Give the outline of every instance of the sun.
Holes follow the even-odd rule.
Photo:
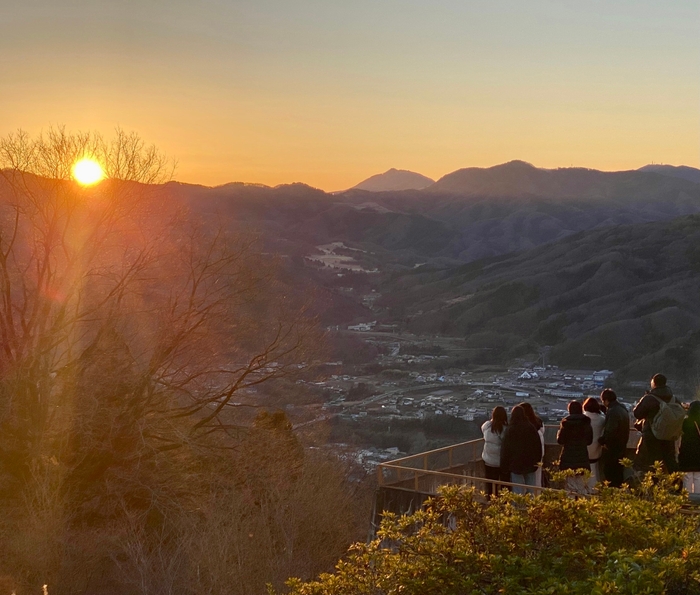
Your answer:
[[[89,158],[82,158],[73,165],[72,170],[72,174],[75,180],[80,184],[84,186],[90,186],[96,184],[104,179],[105,175],[101,165],[93,159]]]

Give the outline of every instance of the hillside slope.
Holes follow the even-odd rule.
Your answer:
[[[579,233],[560,241],[528,251],[451,268],[422,267],[412,272],[395,276],[387,286],[381,303],[388,315],[405,320],[412,331],[423,333],[444,333],[464,336],[468,346],[483,348],[483,361],[506,359],[552,345],[551,360],[562,365],[618,369],[639,373],[662,367],[671,373],[688,377],[695,373],[700,337],[700,216],[688,216],[664,223],[621,226]]]

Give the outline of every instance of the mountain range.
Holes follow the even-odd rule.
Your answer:
[[[700,212],[700,185],[684,179],[647,171],[607,172],[579,169],[541,170],[523,162],[512,162],[495,168],[458,170],[423,190],[372,192],[354,189],[341,193],[329,194],[302,184],[285,185],[274,188],[255,185],[233,184],[212,188],[171,183],[165,190],[193,211],[219,225],[255,229],[280,250],[308,254],[318,245],[338,241],[358,243],[377,253],[377,258],[410,267],[434,259],[453,264],[532,248],[587,229],[664,220]]]
[[[372,176],[356,185],[350,190],[363,190],[375,192],[428,189],[432,192],[476,196],[511,197],[515,196],[566,197],[598,196],[602,198],[620,191],[621,187],[635,179],[635,172],[649,172],[700,183],[700,170],[692,167],[651,164],[635,170],[616,172],[606,172],[585,168],[566,168],[550,169],[538,168],[524,161],[516,160],[487,168],[464,168],[443,176],[437,182],[421,174],[405,170],[390,169],[386,172]]]
[[[332,325],[379,319],[422,334],[448,334],[465,338],[465,347],[474,350],[470,361],[501,364],[551,346],[551,361],[564,365],[615,369],[621,376],[647,374],[660,368],[690,380],[697,371],[695,361],[700,361],[700,283],[700,184],[692,179],[700,170],[651,165],[636,171],[607,172],[578,168],[540,169],[519,160],[491,168],[466,168],[447,175],[422,189],[371,191],[356,188],[333,195],[300,183],[273,187],[235,183],[212,188],[171,182],[160,188],[167,199],[207,226],[257,234],[262,250],[281,256],[280,274],[290,291],[312,294],[316,313],[323,324]],[[356,265],[355,271],[335,265],[329,252]],[[370,310],[362,297],[372,290],[379,296]]]

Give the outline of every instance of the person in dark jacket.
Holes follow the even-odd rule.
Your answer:
[[[652,421],[660,409],[659,398],[668,404],[674,400],[673,393],[667,385],[667,378],[662,374],[656,374],[651,380],[651,390],[640,399],[633,409],[633,416],[639,421],[634,425],[642,432],[642,437],[638,446],[634,465],[636,470],[644,472],[650,470],[654,463],[658,461],[662,462],[666,471],[670,473],[677,469],[675,450],[675,442],[671,440],[660,440],[655,437],[652,431]]]
[[[593,441],[593,432],[590,419],[583,414],[583,408],[581,403],[577,401],[571,401],[568,406],[569,415],[562,420],[557,435],[557,443],[563,446],[560,458],[559,466],[560,470],[590,470],[590,465],[587,448]]]
[[[539,416],[536,413],[532,405],[528,402],[525,401],[517,404],[522,407],[528,420],[537,430],[540,437],[541,447],[543,458],[545,451],[545,444],[544,440],[545,430],[543,422]],[[538,466],[536,473],[536,478],[535,485],[539,487],[543,487],[543,470],[542,466]]]
[[[557,435],[557,442],[562,445],[562,450],[559,463],[560,470],[590,471],[590,465],[588,453],[588,447],[593,441],[593,431],[590,418],[584,415],[582,404],[577,401],[571,401],[568,406],[569,415],[562,420]],[[569,491],[586,494],[589,490],[587,481],[578,472],[576,477],[567,478],[566,484]]]
[[[690,493],[696,493],[700,492],[700,401],[693,401],[690,405],[687,416],[683,423],[683,427],[678,458],[679,470],[685,472],[684,483],[684,488]]]
[[[506,472],[510,472],[510,482],[534,486],[536,479],[536,469],[542,458],[541,441],[537,430],[528,420],[522,406],[515,406],[512,410],[509,424],[504,434],[501,449],[501,468]],[[514,487],[514,493],[525,493],[524,488]]]
[[[609,388],[602,391],[601,399],[607,409],[604,430],[598,442],[603,445],[603,452],[601,457],[603,476],[613,487],[621,487],[624,479],[624,468],[620,461],[625,456],[630,432],[630,419],[629,414],[625,406],[617,400],[617,394]]]

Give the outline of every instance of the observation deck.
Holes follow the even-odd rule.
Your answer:
[[[380,464],[377,469],[378,487],[372,517],[373,530],[378,527],[384,512],[392,512],[400,514],[409,513],[419,509],[427,499],[436,496],[441,486],[454,485],[473,487],[482,492],[486,490],[486,484],[491,483],[511,488],[519,484],[489,480],[484,477],[484,464],[481,456],[483,450],[484,438],[469,441],[404,457]],[[556,443],[556,436],[559,426],[545,425],[545,450],[543,464],[546,471],[560,458],[561,446]],[[626,456],[633,458],[640,435],[634,428],[630,433]],[[546,490],[555,488],[525,486],[537,493]]]

